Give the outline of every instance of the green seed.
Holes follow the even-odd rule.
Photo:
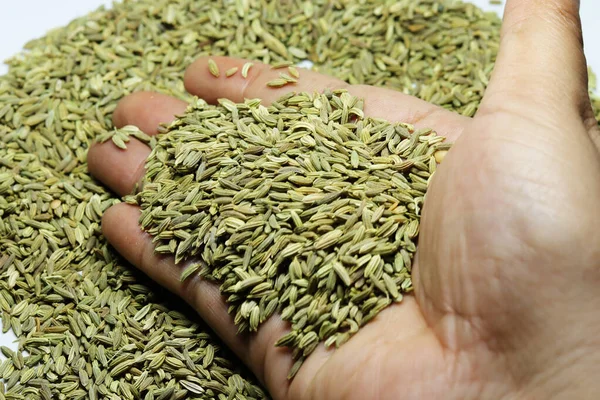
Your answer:
[[[213,59],[209,59],[208,61],[208,65],[209,71],[214,77],[219,77],[220,75],[219,67]]]
[[[275,79],[268,82],[267,83],[266,85],[270,87],[279,88],[284,86],[290,83],[288,80],[281,78],[277,78],[279,79]]]
[[[230,77],[234,75],[238,70],[238,67],[233,67],[229,69],[228,69],[225,74],[226,74],[226,77]]]
[[[253,63],[251,62],[247,62],[243,65],[241,73],[244,79],[248,78],[248,74],[251,67],[252,69]]]

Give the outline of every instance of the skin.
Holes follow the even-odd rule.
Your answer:
[[[103,233],[120,253],[152,278],[186,300],[256,374],[276,400],[433,399],[593,399],[600,390],[600,290],[600,206],[600,136],[587,93],[587,71],[582,46],[578,0],[509,0],[506,7],[499,58],[481,108],[473,119],[462,117],[414,98],[385,89],[362,86],[350,86],[330,77],[302,70],[300,82],[291,90],[310,91],[344,87],[364,100],[367,115],[433,128],[455,143],[435,174],[424,209],[414,280],[416,292],[401,304],[390,306],[338,350],[316,349],[290,384],[285,378],[292,361],[289,353],[272,345],[287,329],[278,317],[273,317],[253,336],[236,336],[234,326],[216,286],[196,279],[181,285],[179,279],[182,265],[175,265],[172,258],[154,256],[150,238],[138,226],[139,209],[122,203],[107,211],[103,220]],[[201,58],[188,68],[184,79],[188,91],[213,103],[221,96],[237,101],[256,96],[269,103],[290,89],[271,89],[264,85],[279,73],[257,63],[246,81],[240,76],[214,78],[208,73],[207,58]],[[133,139],[125,152],[108,142],[91,148],[88,158],[90,172],[121,196],[129,193],[143,174],[143,162],[151,150]],[[155,134],[159,123],[170,121],[186,107],[181,101],[159,94],[138,92],[122,100],[114,115],[115,126],[136,125],[149,134]],[[221,70],[244,65],[244,60],[214,57]]]

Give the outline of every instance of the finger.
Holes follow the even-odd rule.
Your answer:
[[[375,118],[383,118],[393,122],[405,122],[420,127],[432,128],[452,141],[459,136],[468,118],[459,115],[409,95],[393,90],[364,85],[350,85],[336,78],[312,71],[299,68],[300,76],[297,83],[278,88],[270,87],[266,84],[279,77],[280,73],[288,73],[287,69],[275,69],[263,63],[255,62],[248,72],[247,78],[243,78],[240,71],[249,60],[226,57],[200,57],[186,71],[184,81],[186,90],[214,105],[219,98],[226,98],[238,103],[250,98],[259,98],[269,104],[290,91],[301,92],[321,92],[327,89],[346,89],[355,96],[363,98],[365,114]],[[220,71],[219,77],[212,76],[208,64],[210,58],[216,63]],[[228,78],[223,71],[237,67],[239,71]]]
[[[139,180],[143,176],[145,161],[150,153],[150,147],[132,137],[127,144],[127,150],[119,149],[110,141],[100,144],[93,144],[88,153],[88,169],[91,174],[120,196],[130,194]],[[175,116],[184,112],[186,107],[186,103],[173,97],[156,93],[144,92],[137,92],[126,97],[120,101],[113,115],[113,122],[116,127],[121,127],[127,125],[135,125],[146,133],[151,135],[156,134],[159,124],[171,122]]]
[[[518,112],[524,109],[531,110],[531,104],[536,104],[553,115],[564,115],[565,107],[567,112],[586,112],[589,107],[587,68],[584,53],[578,0],[509,0],[506,5],[499,52],[492,78],[480,109],[481,113],[507,108]]]
[[[122,127],[126,125],[135,125],[147,134],[152,135],[156,134],[158,128],[161,123],[168,123],[174,120],[176,115],[182,114],[186,110],[187,103],[171,96],[153,92],[135,92],[123,98],[118,104],[113,114],[113,122],[116,127]]]
[[[127,144],[127,150],[122,150],[117,147],[110,141],[99,144],[94,144],[88,152],[88,169],[91,174],[119,196],[124,196],[132,193],[139,179],[144,173],[145,161],[150,153],[150,148],[144,143],[132,137]]]
[[[236,102],[241,102],[248,98],[259,98],[270,103],[290,91],[304,92],[323,91],[327,89],[337,89],[348,88],[348,84],[338,79],[308,70],[297,68],[300,74],[297,83],[278,88],[267,86],[267,83],[280,77],[281,73],[291,74],[286,68],[273,69],[268,65],[260,62],[221,56],[216,57],[200,57],[186,69],[184,80],[185,87],[188,92],[204,99],[210,103],[215,104],[219,98],[226,98]],[[214,77],[209,70],[208,63],[211,59],[216,63],[220,71],[226,71],[231,68],[238,68],[238,72],[229,78],[222,72],[218,78]],[[252,67],[248,71],[247,78],[243,77],[241,71],[245,63],[252,63]]]
[[[202,318],[222,339],[253,371],[265,384],[274,398],[283,398],[288,388],[287,374],[293,363],[290,352],[286,349],[274,347],[275,342],[287,332],[287,325],[278,317],[273,317],[261,325],[257,333],[250,335],[238,335],[233,319],[227,312],[228,307],[221,295],[218,286],[197,277],[190,277],[185,283],[180,282],[180,274],[188,263],[175,264],[172,257],[160,256],[155,253],[151,237],[140,229],[138,224],[140,212],[137,207],[123,203],[110,208],[103,216],[102,225],[103,234],[120,254],[158,283],[182,298],[198,311]],[[320,347],[311,355],[294,380],[294,385],[307,385],[312,375],[327,359],[329,353]]]

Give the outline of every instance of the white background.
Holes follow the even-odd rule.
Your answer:
[[[74,18],[84,15],[102,5],[110,6],[113,2],[109,0],[0,0],[0,62],[17,53],[27,41],[44,35],[47,30],[65,25]],[[594,70],[600,73],[600,41],[596,40],[600,37],[600,2],[596,0],[581,0],[581,11],[584,37],[588,62]],[[503,6],[489,5],[489,0],[472,0],[470,1],[485,9],[502,12]],[[2,335],[0,332],[0,345],[4,345],[14,348],[14,335],[11,333]],[[4,65],[0,65],[0,74],[4,74],[7,69]]]

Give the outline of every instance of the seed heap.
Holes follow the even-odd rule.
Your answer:
[[[89,176],[86,163],[87,151],[92,142],[112,131],[111,117],[118,100],[132,91],[155,90],[189,100],[182,83],[183,70],[199,55],[230,55],[268,63],[312,61],[317,69],[350,82],[390,87],[471,116],[482,98],[498,49],[500,20],[472,5],[449,0],[338,0],[296,0],[283,2],[275,0],[129,0],[109,10],[100,9],[26,45],[28,51],[10,60],[8,74],[0,78],[0,307],[4,331],[11,330],[19,337],[17,349],[0,366],[2,398],[50,399],[105,398],[113,399],[156,398],[264,398],[250,374],[237,368],[238,361],[224,352],[216,338],[191,314],[181,313],[181,306],[163,301],[167,296],[136,272],[108,246],[99,229],[101,213],[120,200]],[[198,394],[194,384],[200,384],[205,393]],[[238,73],[247,76],[249,64]]]
[[[435,151],[448,149],[442,138],[427,128],[416,132],[411,125],[395,124],[364,117],[361,100],[343,91],[326,94],[290,93],[266,108],[256,99],[238,105],[223,99],[216,108],[199,99],[160,137],[147,161],[143,190],[129,199],[142,207],[141,226],[154,237],[157,253],[173,254],[177,262],[194,257],[194,261],[183,272],[185,278],[195,273],[220,283],[239,331],[254,331],[276,311],[291,324],[291,331],[277,343],[293,348],[297,362],[291,377],[320,341],[339,346],[392,301],[401,301],[403,292],[412,289],[410,274],[422,204],[429,180],[436,168]]]

